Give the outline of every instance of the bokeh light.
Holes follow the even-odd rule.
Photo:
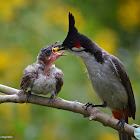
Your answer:
[[[33,0],[0,0],[0,79],[0,83],[12,87],[19,89],[20,80],[27,65],[34,63],[41,48],[49,44],[52,44],[57,41],[63,42],[67,34],[68,28],[68,13],[72,12],[76,20],[76,26],[79,32],[86,35],[92,39],[103,48],[110,53],[117,56],[124,64],[125,66],[134,88],[137,108],[136,117],[135,121],[130,118],[130,124],[135,123],[140,124],[140,106],[139,102],[140,98],[140,43],[140,1],[138,0],[110,1],[96,0],[83,1],[79,0],[39,0],[41,1]],[[19,104],[7,103],[5,104],[0,104],[0,136],[7,136],[11,135],[14,139],[27,140],[27,139],[34,140],[78,140],[76,139],[87,140],[100,139],[115,140],[119,138],[116,131],[103,126],[98,122],[91,122],[84,118],[79,114],[35,105],[27,104]],[[78,58],[68,53],[66,57],[58,59],[55,64],[59,68],[64,72],[64,85],[59,95],[62,98],[73,101],[77,100],[83,103],[89,102],[100,104],[100,99],[98,98],[93,90],[84,65],[80,58]],[[103,111],[111,115],[110,109],[100,109]]]

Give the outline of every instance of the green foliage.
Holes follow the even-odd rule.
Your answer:
[[[140,110],[140,106],[139,102],[140,98],[139,92],[140,92],[140,44],[139,37],[140,39],[140,1],[136,0],[114,1],[109,0],[105,1],[101,0],[87,0],[89,1],[81,0],[39,0],[41,1],[33,0],[0,0],[0,32],[1,30],[0,39],[0,79],[1,83],[12,87],[19,88],[20,80],[22,76],[22,72],[26,66],[36,61],[37,53],[38,55],[40,49],[46,45],[51,44],[58,40],[62,42],[67,35],[68,25],[68,11],[72,12],[75,16],[76,20],[76,26],[80,32],[90,37],[102,47],[109,52],[119,57],[119,58],[124,64],[127,70],[131,80],[135,95],[137,108],[136,119],[135,121],[130,119],[130,123],[136,123],[140,124]],[[12,135],[14,139],[47,140],[45,139],[52,140],[75,140],[79,139],[83,140],[102,139],[114,140],[118,139],[117,134],[115,131],[109,128],[105,128],[97,122],[90,122],[82,117],[81,115],[65,111],[33,105],[25,104],[20,105],[14,104],[2,104],[0,107],[0,136],[7,136]],[[77,100],[84,103],[91,102],[100,103],[99,99],[95,94],[92,88],[83,63],[80,59],[67,53],[68,56],[61,58],[56,62],[56,66],[60,68],[64,73],[64,85],[60,94],[58,96],[68,100]],[[109,109],[101,109],[105,112],[110,114]]]

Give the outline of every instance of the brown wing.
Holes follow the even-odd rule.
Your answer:
[[[37,74],[34,72],[31,73],[30,71],[29,73],[25,73],[22,78],[20,84],[20,88],[25,91],[28,89],[26,88],[28,88],[32,85],[34,81],[37,77]]]
[[[122,83],[126,90],[128,95],[128,104],[130,112],[131,117],[134,119],[135,119],[135,115],[136,109],[135,101],[133,92],[130,80],[123,65],[120,61],[120,60],[115,57],[116,56],[112,56],[112,58],[110,60],[111,63],[114,68],[115,71],[120,78],[122,82]]]
[[[57,96],[59,92],[60,92],[63,85],[63,77],[62,79],[63,75],[62,73],[57,73],[55,74],[56,82],[56,90],[55,95]]]

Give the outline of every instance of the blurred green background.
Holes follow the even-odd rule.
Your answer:
[[[139,105],[140,97],[140,0],[87,0],[89,1],[81,0],[0,0],[0,83],[6,85],[19,89],[20,80],[22,76],[24,68],[28,65],[36,61],[36,58],[41,48],[48,44],[52,44],[56,41],[63,42],[67,34],[68,28],[68,12],[70,11],[74,14],[76,21],[76,26],[80,32],[88,36],[110,53],[118,57],[123,63],[130,77],[135,95],[137,110],[135,122],[130,118],[130,124],[135,123],[140,124],[140,103]],[[81,115],[70,112],[29,104],[19,104],[8,103],[0,105],[0,136],[13,136],[13,139],[28,140],[75,140],[79,139],[84,140],[100,140],[104,139],[109,140],[117,140],[118,138],[117,131],[110,129],[112,128],[103,127],[99,122],[91,122],[86,118]],[[94,92],[92,88],[83,62],[78,58],[68,53],[67,57],[61,58],[54,64],[64,72],[64,85],[60,94],[59,97],[69,100],[75,101],[76,100],[83,103],[87,103],[88,101],[96,103],[100,103],[99,99]],[[110,110],[106,108],[107,109],[102,109],[105,113],[111,114]]]

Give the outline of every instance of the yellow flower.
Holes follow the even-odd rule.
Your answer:
[[[13,4],[14,7],[17,8],[15,7],[19,8],[24,7],[29,4],[31,0],[11,0]]]
[[[8,52],[7,54],[6,50],[0,50],[0,73],[4,71],[8,66],[8,60],[9,62],[8,57]]]
[[[40,139],[44,140],[47,139],[54,140],[58,139],[57,135],[56,135],[59,130],[58,128],[59,128],[57,124],[58,123],[49,123],[46,125],[44,125],[44,127],[41,133]],[[55,135],[54,133],[55,131]]]
[[[104,140],[102,139],[107,140],[118,140],[118,136],[111,133],[103,133],[99,136],[98,140]]]
[[[13,126],[13,121],[14,117],[13,106],[10,104],[1,104],[0,107],[1,121],[1,126],[4,125],[3,130],[6,134],[8,131],[9,130],[13,130],[14,129]],[[2,121],[3,120],[5,121]]]
[[[11,21],[17,13],[16,14],[16,10],[20,9],[21,8],[26,6],[30,1],[31,0],[0,0],[0,19],[1,19],[5,21]]]
[[[114,30],[108,29],[103,29],[98,33],[97,34],[95,39],[94,39],[97,44],[108,52],[112,54],[116,53],[115,52],[118,39],[118,37],[116,33],[117,32],[112,31]]]
[[[129,0],[125,1],[124,0],[121,4],[120,2],[120,5],[118,9],[118,19],[120,23],[123,28],[129,30],[129,29],[133,29],[134,28],[140,24],[140,1],[138,0]]]
[[[0,111],[1,116],[7,120],[9,120],[9,121],[13,119],[13,114],[14,116],[11,104],[1,104]]]
[[[9,84],[15,85],[15,83],[18,83],[19,84],[20,79],[22,75],[24,69],[27,65],[31,63],[32,59],[30,55],[23,49],[22,50],[19,46],[17,47],[13,47],[4,49],[0,51],[0,79],[3,84],[6,84],[11,85]]]
[[[50,8],[45,11],[44,16],[45,20],[51,24],[49,25],[57,25],[61,26],[66,32],[68,29],[68,13],[70,12],[75,16],[76,20],[76,27],[78,27],[78,29],[83,29],[84,25],[84,20],[82,15],[80,11],[77,9],[73,7],[66,5],[55,5],[55,4],[54,2],[53,7],[56,7],[54,8],[53,9],[51,5]]]
[[[24,123],[28,124],[31,118],[30,104],[23,103],[25,104],[17,104],[17,106],[16,106],[19,120],[23,121]]]
[[[12,19],[13,19],[13,8],[10,2],[11,1],[1,0],[0,3],[0,19],[5,20],[3,21],[8,21]]]

